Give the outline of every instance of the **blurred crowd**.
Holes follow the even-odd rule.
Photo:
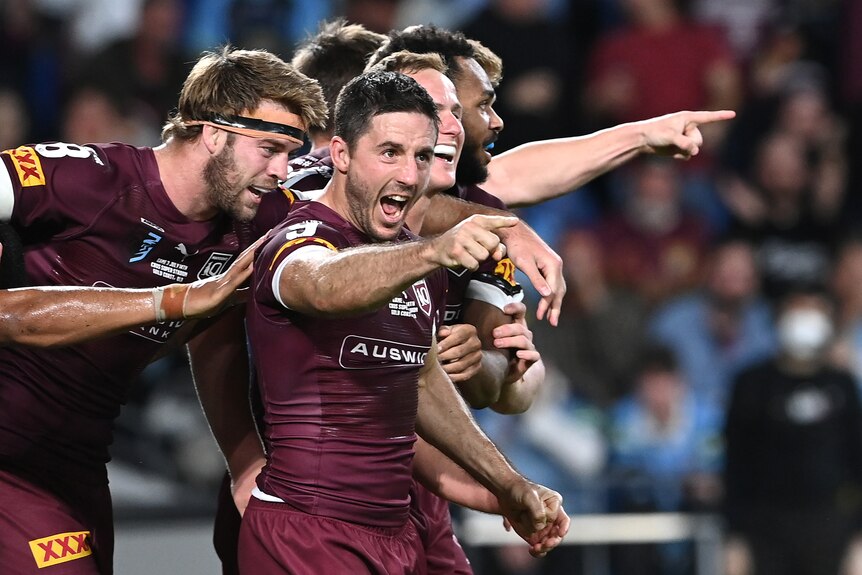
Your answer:
[[[566,196],[519,212],[563,257],[568,289],[560,327],[531,323],[549,375],[538,403],[521,416],[476,413],[482,425],[525,475],[562,491],[569,512],[704,511],[722,515],[728,536],[727,571],[742,574],[756,560],[759,574],[836,573],[862,523],[862,419],[857,392],[862,388],[862,234],[854,228],[862,215],[860,140],[862,133],[862,1],[839,0],[0,0],[0,150],[35,141],[158,143],[159,130],[197,53],[227,41],[246,48],[267,48],[286,58],[322,19],[343,16],[376,31],[430,22],[464,31],[502,56],[505,71],[495,107],[506,123],[495,153],[532,140],[571,136],[679,110],[732,109],[739,113],[735,121],[706,126],[701,154],[688,162],[646,155]],[[184,485],[213,486],[224,470],[213,450],[182,358],[168,358],[148,370],[120,423],[113,457]],[[621,550],[611,558],[621,573],[693,574],[693,554],[683,544]],[[485,561],[500,573],[556,573],[553,562],[529,562],[500,550]]]

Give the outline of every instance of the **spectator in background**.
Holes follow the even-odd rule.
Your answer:
[[[762,141],[757,151],[752,179],[748,184],[755,190],[754,199],[760,203],[761,209],[746,205],[748,209],[734,208],[736,217],[735,232],[752,242],[755,247],[762,277],[764,294],[771,302],[777,302],[788,288],[794,284],[820,282],[829,274],[834,236],[834,219],[824,219],[819,215],[830,210],[817,210],[812,207],[816,204],[812,191],[814,183],[813,172],[807,161],[805,143],[801,138],[787,132],[774,132]]]
[[[537,348],[542,350],[544,361],[553,363],[568,381],[572,394],[596,405],[606,407],[630,391],[631,376],[640,353],[645,330],[646,305],[635,291],[609,285],[605,278],[603,263],[607,261],[600,242],[594,233],[584,230],[571,230],[562,237],[560,252],[568,289],[563,306],[566,312],[561,315],[559,326],[554,328],[537,321],[532,327]]]
[[[678,297],[656,312],[650,321],[649,330],[653,337],[674,349],[689,383],[699,395],[723,406],[733,378],[741,370],[770,356],[775,348],[771,317],[768,307],[759,296],[759,279],[752,248],[748,243],[737,239],[723,242],[714,247],[710,255],[702,288],[698,291]]]
[[[837,222],[846,203],[847,177],[846,145],[847,131],[844,123],[832,107],[826,87],[827,78],[824,70],[815,64],[800,62],[787,65],[780,85],[765,97],[756,98],[748,104],[739,121],[732,126],[723,155],[727,173],[721,189],[726,203],[737,220],[755,222],[766,217],[770,201],[757,191],[756,178],[757,151],[768,138],[770,133],[782,133],[798,139],[804,154],[803,166],[808,166],[810,173],[810,208],[815,219],[825,222]]]
[[[60,129],[59,139],[65,142],[81,144],[100,142],[123,142],[138,146],[146,146],[159,140],[159,133],[150,126],[143,123],[128,111],[128,107],[122,99],[114,97],[103,89],[96,87],[82,86],[75,91],[65,106]]]
[[[602,117],[604,125],[645,119],[678,110],[704,110],[737,109],[742,97],[740,75],[726,40],[718,30],[688,20],[679,8],[676,0],[622,0],[629,21],[622,28],[599,39],[591,56],[586,99],[588,109]],[[704,137],[713,144],[716,133]],[[723,129],[718,125],[713,130]]]
[[[21,95],[15,90],[9,87],[0,87],[0,151],[15,148],[23,141],[28,141],[29,129],[29,118]]]
[[[634,290],[650,305],[658,305],[668,298],[688,290],[695,286],[699,277],[701,260],[706,251],[710,234],[706,222],[683,208],[681,197],[681,184],[678,166],[670,159],[658,157],[648,157],[634,161],[626,171],[627,178],[620,212],[611,214],[598,225],[597,233],[604,252],[608,280],[612,285]]]
[[[833,305],[823,289],[797,289],[784,297],[777,320],[780,348],[776,356],[740,374],[735,383],[726,422],[726,517],[730,536],[727,551],[728,574],[735,575],[754,572],[758,575],[837,575],[850,536],[859,528],[859,494],[862,489],[862,414],[856,385],[850,373],[827,365],[826,354],[833,331]]]
[[[617,512],[641,512],[648,511],[671,512],[709,509],[716,504],[720,495],[719,469],[721,461],[721,412],[715,405],[698,397],[690,387],[671,349],[655,345],[646,348],[635,378],[635,391],[612,408],[609,417],[610,453],[608,471],[611,488],[610,507]],[[638,546],[620,549],[616,556],[620,572],[630,574],[652,573],[664,575],[688,573],[692,559],[686,545],[660,545],[653,566],[642,554],[648,549]]]
[[[505,135],[495,145],[495,152],[499,153],[521,143],[565,136],[577,131],[579,109],[571,105],[576,99],[573,94],[574,87],[580,85],[581,72],[575,65],[576,59],[566,30],[560,20],[551,16],[551,0],[491,0],[485,8],[461,28],[465,35],[478,41],[494,51],[505,63],[504,71],[506,80],[498,88],[498,99],[494,106],[506,123]]]
[[[183,17],[183,3],[179,0],[144,0],[138,24],[133,35],[113,42],[84,62],[76,80],[75,84],[99,87],[116,99],[128,102],[129,112],[140,121],[158,130],[164,117],[176,104],[176,99],[188,71],[187,61],[181,51],[181,25]]]
[[[831,360],[834,364],[850,371],[855,376],[859,389],[862,390],[862,288],[862,237],[854,236],[844,240],[837,253],[835,268],[832,278],[831,287],[836,299],[836,312],[835,316],[836,334],[830,353]]]

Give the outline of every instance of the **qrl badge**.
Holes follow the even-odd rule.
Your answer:
[[[431,317],[432,306],[430,294],[424,279],[412,285],[417,304],[427,316]]]
[[[213,252],[210,256],[197,275],[197,279],[204,279],[218,275],[227,270],[229,263],[233,257],[233,254],[218,252]]]

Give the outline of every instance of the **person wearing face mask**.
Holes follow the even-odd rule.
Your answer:
[[[810,287],[795,289],[782,300],[776,319],[779,350],[774,357],[739,374],[734,385],[725,427],[726,455],[725,481],[728,542],[726,553],[727,572],[732,575],[753,572],[759,574],[837,575],[848,544],[859,524],[858,494],[862,491],[862,412],[854,380],[848,371],[828,365],[828,348],[834,333],[832,302],[823,289]]]

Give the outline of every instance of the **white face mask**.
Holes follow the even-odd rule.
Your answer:
[[[820,311],[809,309],[787,311],[780,319],[778,325],[778,336],[782,349],[792,357],[802,360],[810,360],[816,358],[832,336],[833,330],[832,322],[828,316]]]

